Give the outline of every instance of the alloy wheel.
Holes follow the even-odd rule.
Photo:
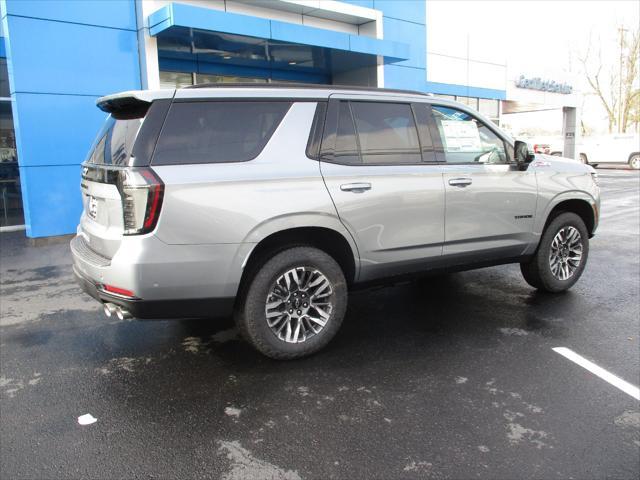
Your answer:
[[[582,260],[583,246],[582,237],[579,231],[573,226],[567,226],[560,229],[552,240],[549,261],[551,272],[556,279],[564,281],[567,280],[573,276],[580,265]]]
[[[288,343],[301,343],[320,333],[326,325],[330,318],[334,307],[333,290],[331,283],[325,275],[317,269],[312,267],[301,266],[289,269],[276,280],[266,298],[265,311],[267,324],[271,330],[279,339]]]

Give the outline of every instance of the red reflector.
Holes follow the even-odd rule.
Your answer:
[[[108,292],[114,293],[119,295],[131,297],[134,297],[134,293],[132,291],[117,287],[108,285],[104,284],[106,285],[103,285],[103,289]]]

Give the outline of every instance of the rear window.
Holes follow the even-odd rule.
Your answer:
[[[95,141],[90,151],[87,161],[89,163],[101,165],[116,165],[114,166],[126,165],[131,154],[136,137],[142,121],[140,118],[128,120],[116,120],[110,115],[106,120]]]
[[[274,101],[203,101],[195,102],[174,103],[171,107],[155,150],[153,161],[153,165],[219,163],[248,161],[258,156],[291,106],[291,102]]]

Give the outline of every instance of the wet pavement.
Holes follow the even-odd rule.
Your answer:
[[[581,280],[568,294],[540,295],[525,284],[516,265],[442,276],[353,294],[342,330],[326,350],[310,358],[286,363],[265,359],[239,339],[230,321],[119,321],[105,318],[100,307],[73,284],[67,244],[28,247],[20,233],[0,234],[0,470],[3,478],[267,478],[280,479],[341,478],[637,478],[640,473],[640,402],[551,350],[565,346],[632,384],[640,385],[640,306],[640,178],[637,171],[599,169],[604,201],[601,228],[592,242],[589,262]],[[98,422],[80,427],[76,418],[90,413]]]

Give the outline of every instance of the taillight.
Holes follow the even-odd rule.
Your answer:
[[[124,235],[135,235],[148,233],[155,228],[160,214],[164,191],[164,184],[150,168],[133,168],[120,171],[118,185],[122,202],[124,226]]]

